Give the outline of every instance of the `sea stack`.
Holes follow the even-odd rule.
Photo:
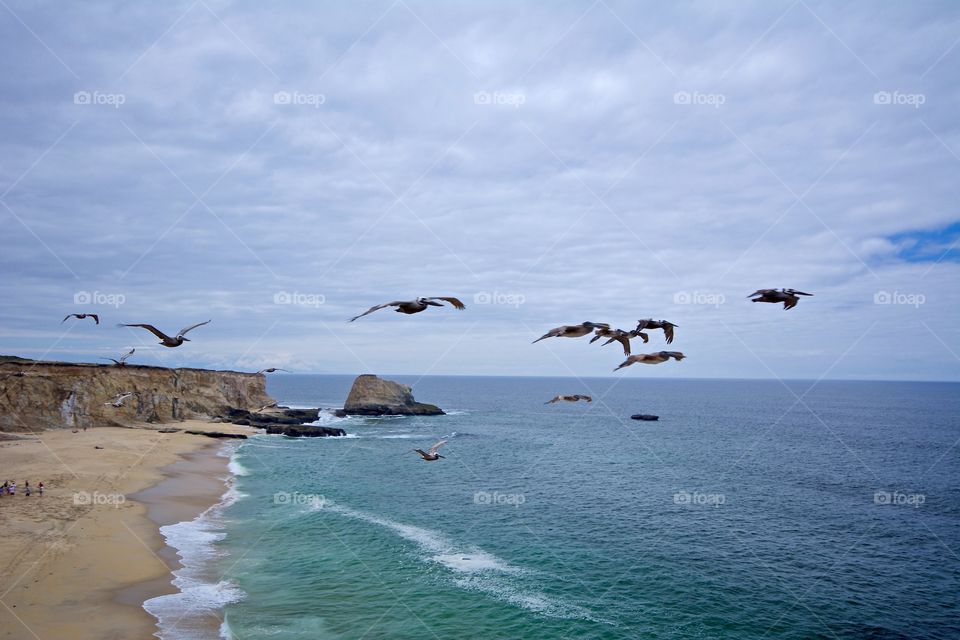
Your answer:
[[[356,377],[342,410],[337,411],[337,416],[358,415],[378,416],[385,415],[445,415],[440,408],[431,404],[416,402],[409,386],[383,379],[371,374],[364,374]]]

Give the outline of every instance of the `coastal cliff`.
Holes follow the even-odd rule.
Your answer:
[[[415,401],[409,386],[383,379],[371,374],[363,374],[355,379],[342,410],[338,411],[336,415],[368,415],[372,416],[387,415],[443,415],[444,413],[440,408],[434,405]]]
[[[0,362],[0,431],[27,431],[46,428],[74,428],[88,426],[124,426],[137,422],[162,423],[196,418],[207,419],[225,415],[232,407],[255,411],[274,400],[265,391],[265,377],[260,374],[187,368],[172,369],[160,367],[129,365],[123,366],[53,362]],[[138,392],[118,408],[106,404],[119,393]]]

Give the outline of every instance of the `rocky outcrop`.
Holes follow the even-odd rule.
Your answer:
[[[368,415],[372,416],[389,415],[444,415],[443,411],[435,405],[416,402],[413,397],[409,386],[386,380],[370,374],[366,374],[356,377],[343,409],[337,412],[338,416],[355,415]]]
[[[232,409],[220,417],[222,421],[240,425],[246,425],[265,429],[268,434],[277,434],[295,437],[319,437],[342,436],[348,435],[343,429],[304,424],[318,420],[319,414],[319,409],[292,409],[279,407],[258,412],[252,412],[240,409]]]
[[[164,423],[188,419],[208,419],[226,414],[231,408],[255,409],[274,401],[266,393],[264,376],[251,373],[184,368],[175,369],[135,365],[116,367],[112,365],[82,364],[37,361],[28,363],[0,362],[0,431],[30,431],[46,428],[71,428],[87,426],[126,426],[136,422]],[[138,394],[127,399],[121,408],[105,405],[119,393],[134,392]]]

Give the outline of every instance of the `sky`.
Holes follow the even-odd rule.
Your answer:
[[[274,365],[302,373],[960,380],[960,120],[960,5],[952,2],[562,2],[235,2],[208,0],[154,3],[0,0],[0,354],[85,362],[137,348],[131,363],[252,370]],[[612,371],[623,359],[621,348],[574,338],[531,342],[553,327],[593,320],[630,330],[640,318],[668,319],[679,326],[672,346],[657,331],[633,352],[683,351],[686,360]],[[421,296],[457,296],[467,309],[435,308],[410,316],[382,310],[349,324],[347,319],[376,304]],[[146,331],[115,326],[148,321],[168,332],[211,318],[183,347],[165,349]],[[746,299],[756,289],[784,287],[814,293],[791,310]],[[100,313],[101,325],[61,318],[80,311]]]

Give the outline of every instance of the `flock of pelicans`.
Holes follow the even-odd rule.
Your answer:
[[[608,323],[586,322],[575,325],[565,325],[552,329],[532,343],[551,338],[578,338],[593,334],[590,343],[606,338],[604,345],[617,341],[622,347],[626,358],[614,371],[636,364],[659,364],[672,359],[679,361],[687,356],[678,351],[632,354],[631,340],[640,338],[644,344],[649,342],[648,330],[662,330],[667,344],[672,344],[677,325],[666,320],[645,319],[639,321],[635,328],[629,331],[613,328]],[[446,303],[459,310],[465,310],[465,304],[455,297],[436,296],[432,297],[421,297],[407,301],[394,301],[376,305],[348,320],[351,322],[381,309],[394,307],[396,312],[410,315],[419,313],[431,307],[444,307]],[[814,295],[792,289],[761,289],[747,296],[754,302],[782,304],[785,311],[797,306],[801,296]],[[172,336],[168,335],[150,324],[140,323],[116,325],[124,327],[143,328],[156,336],[163,347],[176,348],[191,340],[184,335],[197,328],[209,324],[210,320],[185,327]],[[442,439],[427,450],[413,449],[425,461],[435,461],[444,457],[437,452],[447,441]],[[592,397],[585,395],[558,395],[545,403],[592,401]],[[105,405],[120,408],[129,397],[140,396],[137,392],[120,393]],[[81,320],[91,317],[98,326],[101,320],[96,313],[74,313],[66,316],[62,322],[72,317]],[[135,353],[135,347],[117,358],[102,358],[110,360],[117,366],[125,366],[127,359]],[[258,374],[287,370],[272,367],[259,370]]]

